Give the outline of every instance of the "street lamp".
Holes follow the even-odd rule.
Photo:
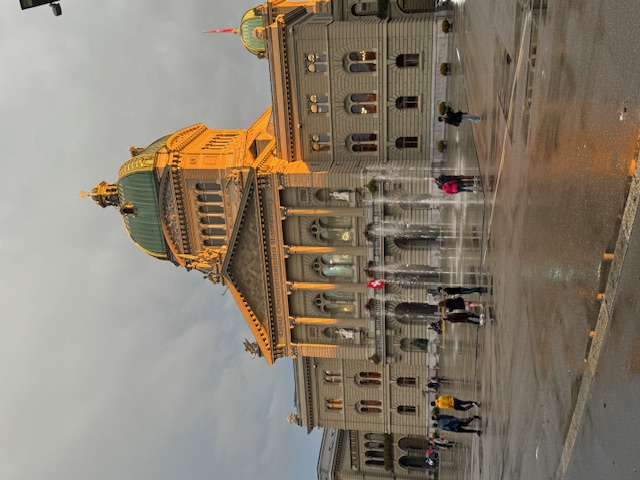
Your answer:
[[[50,0],[20,0],[21,7],[23,10],[43,5],[49,4],[52,9],[54,15],[59,17],[62,13],[61,5]]]

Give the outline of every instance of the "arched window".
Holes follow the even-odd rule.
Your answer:
[[[386,464],[385,463],[383,459],[370,459],[365,461],[365,465],[367,466],[382,467]]]
[[[373,450],[380,449],[384,449],[384,442],[365,442],[364,447],[367,449]]]
[[[356,405],[356,410],[361,413],[368,414],[377,414],[382,413],[382,402],[375,400],[360,400]]]
[[[314,260],[312,267],[315,272],[323,277],[330,278],[340,277],[351,278],[354,276],[354,260],[352,255],[332,255],[326,254],[319,257]]]
[[[326,383],[341,383],[341,372],[338,372],[329,370],[325,370],[324,374],[324,378]]]
[[[364,436],[365,440],[367,440],[379,442],[384,442],[385,440],[385,435],[380,433],[366,433]]]
[[[309,98],[309,109],[311,113],[328,113],[329,109],[328,96],[324,95],[311,95],[307,98]]]
[[[429,448],[429,443],[426,439],[422,438],[414,437],[402,437],[398,443],[398,447],[402,450],[413,453],[422,453]]]
[[[420,456],[404,456],[399,459],[399,465],[404,468],[411,471],[418,471],[423,472],[425,468],[429,468],[431,466],[426,462],[426,457]]]
[[[355,378],[356,383],[361,386],[381,386],[381,373],[377,372],[360,372]]]
[[[411,109],[418,108],[418,96],[403,96],[396,99],[396,108],[401,109]]]
[[[403,387],[412,387],[417,385],[417,381],[415,377],[399,377],[397,380],[397,385]]]
[[[352,227],[353,222],[351,217],[321,217],[310,224],[310,234],[320,242],[329,245],[352,244],[354,236]]]
[[[406,13],[431,12],[436,12],[438,3],[434,0],[397,0],[398,8],[402,11]]]
[[[196,190],[200,191],[201,192],[216,192],[221,190],[221,185],[217,183],[209,182],[203,182],[201,183],[197,183],[195,186]]]
[[[418,323],[433,320],[439,313],[437,305],[430,305],[425,303],[411,302],[404,302],[397,305],[393,312],[400,323]]]
[[[208,238],[204,240],[203,245],[209,247],[220,246],[224,245],[225,242],[223,238]]]
[[[205,236],[224,236],[226,232],[225,233],[225,229],[221,228],[204,228],[206,229],[202,229],[202,234]]]
[[[319,73],[327,71],[326,54],[322,53],[317,53],[313,54],[306,54],[306,71],[310,73]]]
[[[401,54],[396,57],[396,66],[400,68],[415,67],[419,66],[419,62],[420,56],[419,54]]]
[[[372,450],[370,450],[365,452],[365,457],[370,458],[378,458],[383,459],[384,457],[384,451]]]
[[[222,203],[222,197],[220,194],[212,193],[205,193],[203,194],[199,194],[197,197],[197,201],[203,203]]]
[[[377,134],[369,133],[356,133],[351,135],[348,139],[348,144],[353,152],[373,152],[377,151]]]
[[[377,15],[378,11],[377,0],[359,0],[351,6],[351,13],[355,16],[366,16]]]
[[[200,223],[204,225],[224,225],[225,221],[224,217],[218,216],[214,216],[208,215],[210,216],[205,216],[200,219]]]
[[[347,100],[348,111],[353,114],[373,114],[377,112],[377,94],[373,93],[356,93],[349,96]]]
[[[411,148],[417,148],[418,146],[418,137],[400,137],[396,139],[395,144],[396,148],[400,149]]]
[[[429,342],[427,339],[415,338],[403,338],[400,345],[403,350],[408,351],[415,351],[428,352],[429,348]]]
[[[376,52],[370,51],[360,51],[358,52],[351,52],[345,56],[344,64],[346,69],[350,72],[354,73],[369,72],[375,72],[377,67],[377,57]]]
[[[408,415],[414,415],[418,412],[415,406],[403,405],[401,405],[397,407],[397,411],[399,414]]]
[[[355,293],[347,292],[331,291],[333,292],[326,292],[315,297],[315,304],[320,311],[333,317],[344,317],[353,316],[356,310],[355,301]],[[333,338],[333,332],[332,330],[330,338]]]
[[[328,398],[326,401],[326,408],[329,410],[342,410],[343,406],[343,402],[341,398]]]
[[[315,134],[310,136],[310,145],[312,150],[316,152],[330,151],[330,136],[327,134]]]
[[[198,209],[199,213],[203,213],[207,214],[214,213],[223,213],[224,211],[223,207],[220,205],[209,204],[205,204],[198,207]]]

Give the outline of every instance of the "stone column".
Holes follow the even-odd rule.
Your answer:
[[[362,283],[342,283],[338,284],[328,283],[295,282],[294,282],[287,282],[287,285],[289,292],[300,290],[325,291],[338,291],[343,292],[364,293],[366,290],[366,284]]]
[[[284,246],[285,254],[291,255],[296,254],[336,254],[341,255],[364,256],[365,252],[365,247],[355,246]]]
[[[364,217],[364,208],[337,207],[333,208],[330,207],[326,208],[313,208],[309,209],[289,207],[281,207],[283,216],[321,216],[344,217]]]

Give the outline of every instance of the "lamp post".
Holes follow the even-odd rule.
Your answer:
[[[59,17],[62,13],[61,5],[50,0],[20,0],[20,3],[22,10],[31,8],[43,5],[49,4],[52,9],[54,15]]]

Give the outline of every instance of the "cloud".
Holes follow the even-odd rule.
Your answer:
[[[102,180],[113,181],[132,144],[144,146],[162,135],[201,121],[213,128],[246,128],[266,109],[270,99],[267,63],[248,54],[235,35],[203,36],[202,29],[233,27],[253,2],[232,2],[114,1],[99,3],[63,0],[63,16],[54,18],[47,7],[21,12],[17,0],[0,4],[0,106],[4,120],[0,135],[4,147],[0,170],[6,192],[0,204],[2,267],[0,278],[0,376],[3,380],[0,406],[0,477],[21,480],[224,478],[313,478],[320,437],[286,423],[285,417],[293,408],[293,384],[290,360],[279,360],[273,368],[243,352],[242,339],[251,335],[230,297],[200,277],[144,255],[127,237],[118,214],[76,196]]]

